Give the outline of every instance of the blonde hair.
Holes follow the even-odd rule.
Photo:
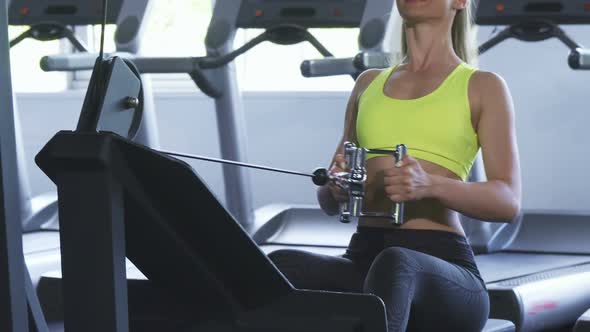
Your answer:
[[[472,7],[470,2],[468,2],[465,9],[459,10],[456,15],[453,22],[451,31],[453,48],[458,57],[462,59],[466,63],[472,65],[477,65],[478,50],[474,47],[475,41],[475,35],[473,27]],[[405,31],[405,22],[401,30],[401,54],[402,58],[405,58],[407,54],[407,43]]]

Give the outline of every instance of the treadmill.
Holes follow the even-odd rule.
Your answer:
[[[31,197],[26,168],[18,115],[14,104],[15,112],[2,112],[2,156],[2,163],[5,164],[3,176],[6,192],[17,193],[9,196],[16,199],[10,206],[16,205],[10,219],[17,218],[22,226],[22,249],[33,292],[37,287],[42,274],[60,268],[60,242],[58,230],[58,209],[56,192],[51,192],[35,197]],[[19,47],[19,43],[27,38],[31,38],[43,41],[67,38],[79,54],[87,53],[87,49],[83,42],[77,40],[71,28],[78,26],[84,26],[101,23],[100,2],[58,1],[60,3],[19,0],[12,0],[7,3],[7,25],[27,25],[29,29],[9,42],[10,47]],[[117,34],[117,50],[135,53],[139,48],[138,40],[142,30],[142,23],[148,9],[148,0],[134,1],[111,0],[107,22],[118,25]],[[157,148],[158,140],[152,90],[149,78],[144,77],[142,100],[142,123],[133,140],[144,145]],[[41,304],[45,312],[51,312],[54,303],[41,298]],[[40,331],[47,331],[38,327],[46,324],[37,319],[29,325],[36,324]]]
[[[23,188],[19,172],[22,158],[22,146],[20,155],[16,150],[17,143],[20,138],[17,123],[12,86],[7,15],[7,4],[5,0],[0,0],[0,80],[3,84],[0,94],[0,156],[0,330],[10,332],[30,331],[30,327],[40,331],[46,332],[45,322],[32,286],[30,275],[25,266],[22,248],[22,234],[23,208],[22,194],[19,190]]]
[[[579,316],[590,306],[590,244],[582,234],[590,231],[590,212],[542,211],[523,211],[522,219],[515,230],[491,235],[488,244],[480,242],[480,255],[475,257],[489,290],[491,305],[491,316],[511,319],[520,331],[541,331],[547,329],[573,326]],[[556,1],[479,1],[475,22],[480,25],[507,26],[480,47],[480,53],[484,53],[503,41],[511,38],[526,42],[534,42],[557,38],[569,52],[567,62],[572,70],[590,70],[590,51],[571,39],[559,25],[590,24],[590,12],[586,1],[578,0]]]
[[[37,197],[31,197],[24,161],[24,155],[17,112],[15,112],[15,149],[5,153],[2,157],[14,159],[17,165],[9,170],[15,173],[8,177],[17,179],[8,192],[20,193],[20,211],[26,211],[20,219],[23,220],[23,248],[27,264],[31,274],[33,285],[36,286],[42,273],[59,268],[59,249],[57,196],[54,191]],[[27,37],[43,41],[67,38],[72,44],[78,54],[87,54],[86,46],[76,38],[71,28],[74,27],[100,23],[101,19],[100,15],[101,3],[94,1],[79,1],[65,0],[58,3],[43,1],[12,0],[8,2],[8,25],[29,26],[28,30],[10,42],[10,47],[15,47]],[[147,13],[149,0],[124,1],[120,0],[113,0],[108,2],[110,10],[106,21],[111,24],[117,24],[116,43],[118,50],[133,53],[138,52],[143,19]],[[149,78],[145,77],[143,87],[143,120],[134,141],[155,148],[159,147],[152,91]]]

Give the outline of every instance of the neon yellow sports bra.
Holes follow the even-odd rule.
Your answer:
[[[385,70],[374,79],[359,98],[356,132],[359,146],[371,149],[382,149],[393,150],[397,144],[406,144],[408,148],[408,155],[437,164],[453,172],[465,181],[468,176],[479,147],[478,137],[472,126],[470,106],[468,96],[468,83],[471,76],[477,69],[463,63],[458,65],[436,90],[426,96],[415,99],[395,99],[384,94],[385,83],[398,66]],[[380,155],[368,154],[366,160]]]

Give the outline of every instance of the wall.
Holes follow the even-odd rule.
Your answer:
[[[503,76],[511,89],[516,108],[516,119],[524,188],[524,207],[530,209],[590,210],[589,176],[586,170],[590,160],[587,145],[590,141],[590,110],[588,98],[590,91],[590,72],[573,72],[567,65],[567,49],[555,39],[535,44],[511,40],[500,45],[481,57],[480,65],[482,69],[494,71]],[[302,171],[310,171],[319,166],[327,166],[341,134],[347,93],[306,92],[302,93],[245,93],[244,97],[248,136],[249,162]],[[155,94],[162,147],[167,149],[211,156],[219,156],[215,116],[213,102],[196,92],[159,92]],[[52,185],[32,162],[34,155],[57,130],[74,128],[83,97],[83,92],[76,91],[56,94],[18,94],[17,98],[23,129],[27,157],[30,162],[31,185],[35,193],[51,190]],[[253,170],[252,175],[254,202],[258,206],[274,202],[303,203],[315,203],[315,188],[308,179]],[[220,166],[201,162],[190,162],[221,198],[223,194]],[[590,29],[578,27],[565,29],[580,43],[590,45]],[[480,42],[490,35],[492,28],[481,28],[478,33]]]

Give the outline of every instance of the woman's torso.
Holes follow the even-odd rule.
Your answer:
[[[468,81],[475,70],[461,63],[454,63],[431,70],[420,72],[409,72],[404,65],[382,71],[376,71],[371,74],[370,82],[359,97],[382,99],[382,108],[390,108],[391,112],[403,112],[406,103],[410,104],[415,108],[420,108],[420,103],[429,102],[436,104],[437,100],[452,99],[451,103],[457,103],[457,113],[464,112],[469,112],[466,118],[458,118],[457,122],[463,122],[463,128],[457,130],[477,132],[477,125],[480,113],[472,94],[468,89]],[[448,231],[464,235],[458,214],[434,199],[425,199],[405,203],[404,225],[400,228],[409,229],[424,229]],[[367,172],[366,194],[363,210],[373,212],[390,212],[393,204],[385,194],[383,186],[383,171],[393,166],[393,158],[385,156],[377,156],[367,160],[366,168]],[[453,179],[462,180],[458,173],[436,163],[417,158],[421,166],[426,173]],[[389,219],[373,218],[361,218],[358,225],[377,227],[393,227]],[[359,103],[359,114],[364,111],[363,103]],[[444,93],[457,95],[447,97]],[[413,142],[402,142],[410,146]],[[384,148],[382,147],[368,146],[368,148]],[[454,106],[449,110],[454,113]],[[458,84],[463,86],[449,86]],[[468,130],[465,126],[471,126]],[[401,123],[396,126],[405,124]]]

